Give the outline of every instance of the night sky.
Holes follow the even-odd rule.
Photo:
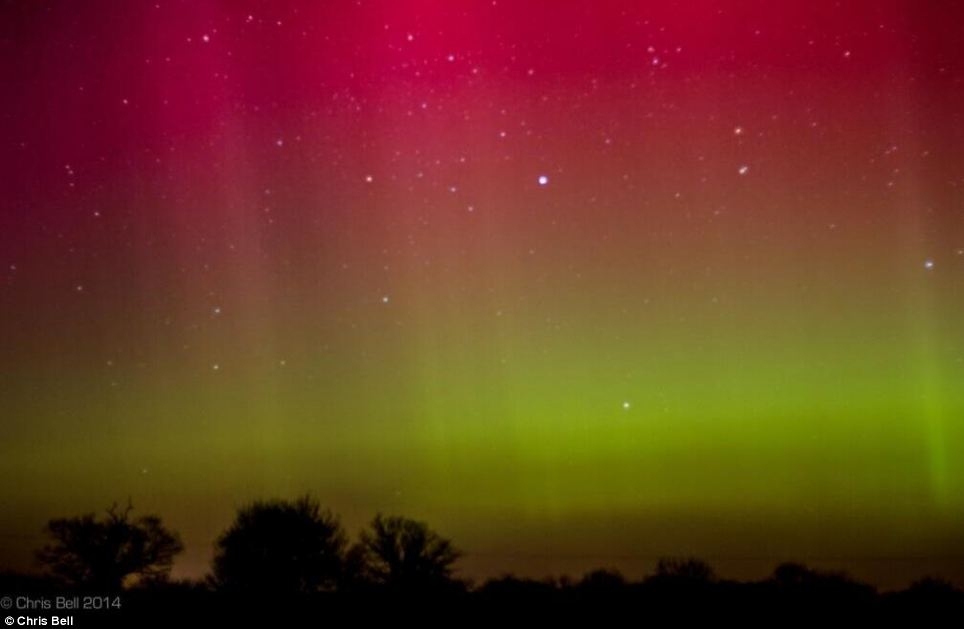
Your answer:
[[[0,564],[27,568],[47,518],[97,511],[130,497],[137,512],[158,512],[186,541],[174,575],[196,577],[206,572],[213,541],[240,505],[256,498],[314,495],[355,532],[378,511],[423,519],[463,549],[462,576],[574,574],[603,565],[640,577],[662,556],[699,555],[730,577],[761,577],[783,559],[842,569],[880,585],[901,586],[928,571],[964,581],[964,5],[952,2],[550,2],[546,1],[66,2],[6,0],[0,8]]]

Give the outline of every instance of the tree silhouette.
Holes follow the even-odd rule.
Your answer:
[[[240,509],[233,524],[217,540],[213,568],[214,583],[218,588],[234,591],[255,591],[263,593],[302,593],[336,589],[342,575],[347,540],[337,517],[306,496],[294,501],[277,500],[256,502]]]
[[[457,585],[452,576],[452,565],[460,556],[460,552],[454,548],[451,542],[428,528],[426,524],[414,520],[396,516],[386,517],[378,513],[370,525],[370,529],[362,532],[359,549],[367,577],[374,583],[396,589],[426,589]]]
[[[38,560],[51,573],[69,585],[102,589],[106,591],[120,589],[130,576],[144,582],[164,581],[167,577],[175,556],[184,549],[177,533],[165,529],[157,515],[147,515],[134,520],[130,519],[131,505],[120,511],[115,503],[107,512],[106,517],[99,520],[93,514],[49,520],[45,533],[54,540],[37,553]]]

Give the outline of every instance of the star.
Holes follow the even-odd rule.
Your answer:
[[[389,303],[390,299],[391,298],[387,295],[383,295],[381,299],[381,302],[385,304]]]
[[[738,169],[738,174],[741,175],[746,175],[749,171],[749,166],[747,165],[741,165]]]
[[[631,407],[631,403],[628,401],[624,401],[622,404],[622,408],[625,410],[629,410]]]
[[[928,270],[932,270],[935,266],[935,262],[931,259],[926,259],[923,264],[925,269]]]
[[[549,179],[547,175],[539,175],[537,179],[538,184],[541,186],[545,186],[549,183]]]

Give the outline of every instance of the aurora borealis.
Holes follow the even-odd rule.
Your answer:
[[[642,575],[659,556],[697,555],[731,576],[759,575],[786,558],[841,568],[886,587],[932,571],[964,583],[964,54],[959,38],[964,8],[951,2],[324,2],[159,1],[153,2],[3,2],[0,11],[0,164],[0,559],[25,568],[47,518],[97,510],[130,497],[138,511],[159,513],[186,541],[175,575],[197,577],[207,570],[213,540],[244,501],[312,493],[355,531],[377,511],[423,518],[464,550],[464,575],[575,573],[603,565]]]

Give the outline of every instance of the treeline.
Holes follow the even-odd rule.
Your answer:
[[[394,590],[452,590],[466,586],[453,576],[453,565],[460,555],[449,540],[440,536],[423,523],[405,517],[377,515],[352,544],[338,517],[307,496],[294,500],[257,501],[239,509],[232,524],[217,538],[210,574],[195,586],[226,592],[271,595],[345,591],[376,587]],[[35,554],[48,579],[64,588],[109,592],[133,588],[156,588],[170,584],[169,575],[175,557],[184,550],[179,534],[166,528],[156,514],[133,518],[131,504],[120,510],[115,503],[100,519],[93,514],[50,520],[45,529],[49,542]]]
[[[320,610],[349,609],[354,613],[378,613],[431,601],[436,611],[450,605],[482,615],[497,609],[526,609],[558,614],[590,609],[612,612],[639,608],[671,610],[681,613],[717,610],[795,610],[804,614],[826,609],[887,614],[920,609],[964,612],[964,593],[940,578],[922,578],[903,591],[884,594],[841,573],[816,570],[791,562],[778,566],[769,578],[753,582],[738,582],[719,578],[709,564],[697,559],[660,559],[653,574],[634,581],[613,570],[595,570],[577,579],[525,579],[509,575],[476,584],[457,578],[454,567],[461,554],[451,542],[417,520],[378,514],[352,541],[337,516],[308,496],[299,499],[259,501],[240,508],[230,526],[217,538],[209,576],[197,581],[173,581],[169,575],[175,557],[184,549],[179,534],[166,528],[157,515],[133,517],[131,505],[119,510],[115,505],[99,518],[93,514],[51,520],[45,528],[49,542],[36,552],[43,573],[36,575],[0,573],[0,594],[19,593],[32,596],[66,592],[123,593],[124,605],[98,612],[98,627],[108,621],[177,623],[180,614],[222,619],[276,608],[280,600],[285,614],[314,615]]]

